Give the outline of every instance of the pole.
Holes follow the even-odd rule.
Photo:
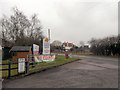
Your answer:
[[[33,43],[32,45],[32,67],[35,67],[34,58],[34,53],[33,48],[34,50]]]
[[[48,34],[49,44],[50,42],[50,29],[48,29]],[[50,51],[50,56],[51,54],[51,49]]]
[[[27,55],[27,59],[26,66],[26,73],[30,72],[29,71],[29,55]]]
[[[50,42],[50,29],[48,29],[48,36]]]
[[[9,63],[8,68],[9,68],[8,73],[8,78],[12,77],[11,76],[11,63]]]

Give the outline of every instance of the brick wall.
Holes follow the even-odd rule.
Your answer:
[[[17,56],[13,56],[12,59],[13,62],[17,62],[18,60],[18,58],[25,58],[25,61],[27,61],[27,55],[30,54],[31,54],[31,50],[28,52],[16,52],[17,54]]]

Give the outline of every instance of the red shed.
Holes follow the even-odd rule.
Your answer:
[[[13,62],[17,62],[18,60],[18,58],[25,58],[25,61],[27,61],[27,56],[28,54],[32,54],[31,47],[32,46],[13,46],[10,51],[12,54],[12,60]]]

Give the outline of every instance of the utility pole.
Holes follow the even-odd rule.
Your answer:
[[[48,29],[48,33],[49,45],[50,43],[50,29]],[[51,55],[51,50],[50,53]]]

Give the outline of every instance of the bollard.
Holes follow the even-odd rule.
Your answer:
[[[65,55],[66,59],[70,58],[69,57],[67,52]]]

